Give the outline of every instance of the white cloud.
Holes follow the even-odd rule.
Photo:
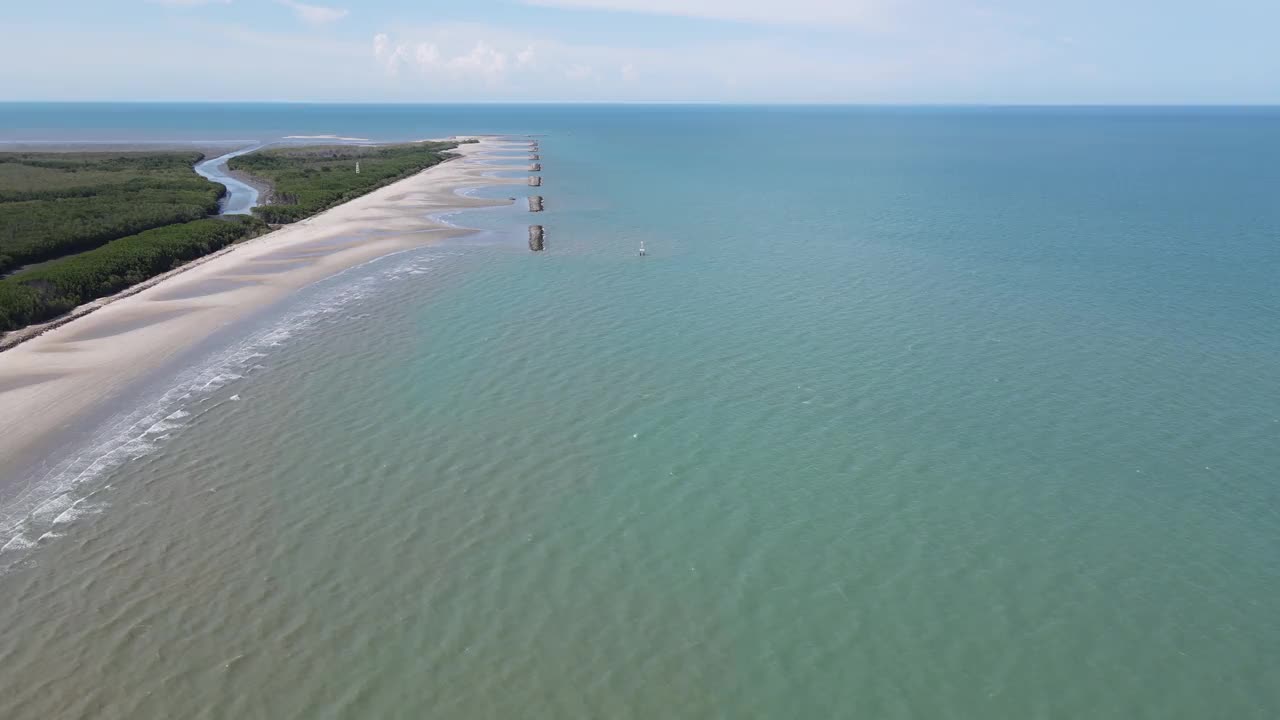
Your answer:
[[[989,11],[988,0],[803,0],[577,0],[518,0],[522,2],[600,11],[590,26],[568,23],[537,26],[491,14],[492,22],[412,24],[414,8],[431,18],[424,1],[402,2],[406,18],[370,17],[388,31],[312,32],[313,24],[213,21],[231,10],[284,9],[273,0],[117,0],[117,4],[148,2],[166,28],[126,23],[109,27],[68,17],[24,19],[22,12],[3,12],[6,42],[0,44],[0,95],[7,99],[94,100],[120,99],[470,101],[626,101],[1034,103],[1043,102],[1276,103],[1280,56],[1269,49],[1264,22],[1205,62],[1187,64],[1184,44],[1168,38],[1138,61],[1105,43],[1140,25],[1098,29],[1071,14],[1072,23],[1039,16],[1042,4],[999,2],[1004,12]],[[721,23],[687,22],[688,32],[653,33],[633,22],[641,16],[603,15],[610,10],[729,19]],[[337,18],[345,7],[378,16],[374,3],[345,0],[294,0],[324,10],[314,19]],[[760,27],[733,26],[734,19],[772,24]],[[595,77],[580,80],[578,66],[592,69]],[[1188,72],[1171,77],[1169,66]],[[458,13],[474,11],[463,2]]]
[[[758,44],[637,47],[571,44],[546,36],[499,26],[464,23],[448,23],[418,28],[398,28],[396,33],[381,33],[373,37],[373,58],[389,80],[386,91],[402,97],[419,97],[426,91],[433,97],[462,98],[565,100],[674,100],[723,99],[759,90],[759,83],[751,83],[740,93],[728,93],[727,78],[737,72],[748,78],[777,78],[798,67],[806,77],[826,77],[841,63],[835,58],[815,57],[815,53]],[[846,70],[842,78],[847,81],[855,74]]]
[[[422,42],[417,44],[415,51],[415,60],[418,67],[424,69],[434,67],[439,63],[440,55],[439,49],[434,43]]]
[[[190,7],[213,4],[228,4],[233,0],[148,0],[154,4],[178,7]]]
[[[583,81],[594,77],[594,71],[591,66],[583,64],[574,64],[565,69],[565,77],[571,80],[579,81]]]
[[[728,20],[767,24],[802,25],[880,26],[884,22],[888,13],[905,0],[789,0],[782,2],[775,0],[522,0],[525,4],[573,9],[615,11]]]
[[[397,75],[402,64],[406,62],[409,56],[408,48],[402,45],[393,45],[389,36],[383,32],[374,36],[373,45],[373,51],[375,59],[384,66],[389,75]]]
[[[462,32],[452,26],[415,36],[411,41],[395,41],[386,33],[378,33],[373,39],[373,56],[391,76],[398,75],[402,67],[409,64],[420,74],[438,81],[462,83],[479,80],[489,85],[505,84],[511,71],[525,71],[536,59],[533,45],[527,45],[521,50],[508,50],[474,32]]]
[[[339,8],[305,4],[296,0],[277,0],[278,3],[291,9],[305,22],[316,24],[322,24],[336,21],[348,16],[348,10]]]
[[[368,64],[369,42],[354,43],[322,33],[243,25],[182,16],[167,21],[172,32],[156,32],[150,27],[123,28],[106,34],[100,27],[63,28],[62,40],[54,45],[42,26],[5,26],[14,30],[7,43],[0,44],[0,95],[58,100],[139,100],[152,99],[233,101],[238,100],[291,100],[336,101],[366,97],[372,81],[386,76],[380,71],[375,76]],[[29,90],[39,78],[59,78],[55,91],[39,96]],[[245,84],[244,79],[266,67],[271,69],[262,82]],[[226,5],[209,5],[216,12],[199,15],[222,15]],[[39,63],[41,75],[32,74],[32,63]],[[202,78],[197,88],[189,83],[190,77]],[[247,6],[247,2],[234,2],[232,7]]]
[[[373,58],[362,67],[381,76],[370,80],[369,92],[395,99],[585,101],[865,102],[903,102],[926,96],[942,103],[964,99],[965,88],[1040,62],[1034,44],[977,24],[949,18],[948,31],[921,36],[898,24],[855,42],[847,27],[842,41],[826,36],[813,43],[784,32],[768,38],[647,42],[641,38],[628,43],[571,41],[554,33],[493,24],[455,23],[397,27],[373,38]]]
[[[508,65],[507,54],[497,50],[484,41],[478,41],[469,53],[455,57],[447,62],[446,66],[451,70],[460,74],[478,75],[492,82],[500,80],[505,73]]]

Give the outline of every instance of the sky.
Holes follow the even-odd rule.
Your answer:
[[[994,104],[1280,104],[1280,0],[625,0],[35,0],[0,0],[0,100],[211,100],[351,102],[643,102]]]

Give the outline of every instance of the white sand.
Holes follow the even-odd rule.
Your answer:
[[[119,399],[123,389],[195,342],[306,285],[380,256],[467,232],[427,218],[454,210],[504,203],[461,196],[456,192],[463,187],[525,182],[488,177],[495,170],[509,169],[477,162],[517,146],[483,138],[480,143],[460,145],[461,158],[434,167],[308,219],[205,258],[141,290],[0,353],[0,462],[28,460],[41,440],[103,403]]]

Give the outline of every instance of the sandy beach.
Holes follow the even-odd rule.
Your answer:
[[[298,289],[345,269],[384,255],[469,232],[431,219],[449,211],[502,204],[491,200],[466,197],[457,192],[466,187],[524,182],[492,177],[493,171],[523,169],[523,164],[507,168],[491,164],[489,157],[525,145],[481,138],[481,142],[464,144],[455,151],[460,157],[299,222],[196,261],[175,272],[131,290],[91,312],[0,353],[0,456],[8,467],[23,467],[38,459],[47,439],[102,404],[120,400],[125,389],[184,349]]]

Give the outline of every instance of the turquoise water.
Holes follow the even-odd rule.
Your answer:
[[[72,112],[49,137],[271,137],[327,133],[389,139],[471,132],[541,133],[550,252],[527,253],[518,206],[459,215],[484,234],[384,259],[330,279],[197,349],[136,399],[138,417],[167,418],[122,449],[104,429],[97,456],[54,465],[57,472],[85,472],[74,504],[32,520],[45,534],[0,577],[0,713],[5,717],[185,718],[466,717],[1271,718],[1279,714],[1280,478],[1280,110],[497,107],[413,108],[243,107],[202,126],[181,106]],[[1,106],[0,138],[24,139],[57,108]]]

